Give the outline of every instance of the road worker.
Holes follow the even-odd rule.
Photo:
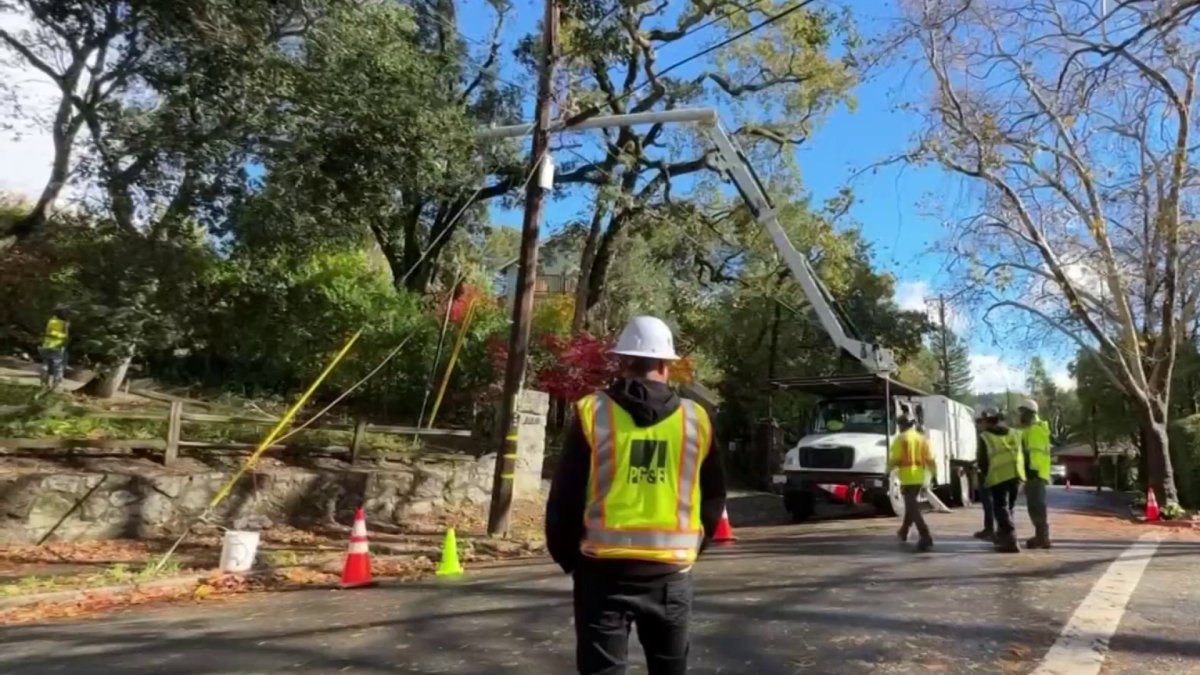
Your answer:
[[[916,421],[910,416],[906,414],[899,417],[897,421],[900,432],[893,440],[888,457],[888,474],[893,470],[898,471],[902,494],[904,501],[904,519],[897,534],[902,543],[907,541],[910,527],[915,525],[919,534],[918,551],[927,551],[932,548],[933,543],[929,530],[921,512],[918,497],[925,485],[927,475],[934,470],[935,466],[928,439],[915,429]]]
[[[828,415],[825,426],[827,432],[834,433],[843,431],[845,427],[841,411],[833,409],[830,409],[827,414]]]
[[[993,514],[996,524],[995,549],[999,552],[1014,553],[1019,552],[1011,507],[1025,477],[1021,433],[1006,426],[999,412],[993,408],[984,412],[985,428],[982,435],[987,451],[988,470],[986,484],[993,501]]]
[[[693,588],[691,568],[714,533],[725,509],[725,479],[708,413],[697,402],[680,399],[667,384],[668,364],[677,358],[670,329],[658,318],[640,315],[627,322],[612,352],[621,362],[622,376],[605,389],[579,399],[552,484],[546,512],[547,547],[554,560],[573,577],[577,669],[582,675],[626,673],[629,630],[636,623],[650,675],[680,675],[686,673]]]
[[[1037,402],[1030,398],[1018,404],[1019,430],[1021,431],[1026,463],[1026,476],[1025,493],[1028,512],[1036,534],[1026,542],[1026,548],[1051,548],[1047,515],[1046,489],[1050,476],[1051,452],[1051,435],[1048,422],[1039,417],[1039,407]]]
[[[976,438],[976,461],[979,479],[979,493],[978,500],[982,506],[984,518],[983,530],[973,533],[975,538],[991,542],[995,537],[995,532],[992,499],[986,484],[986,477],[988,472],[987,447],[982,435],[985,423],[982,411],[975,416]]]
[[[54,309],[50,318],[47,323],[39,349],[39,357],[42,363],[41,372],[41,383],[44,389],[52,391],[60,385],[64,376],[66,353],[69,329],[66,306],[58,305]]]

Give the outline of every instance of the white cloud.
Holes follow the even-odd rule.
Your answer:
[[[970,359],[970,367],[973,380],[972,389],[978,393],[994,393],[1007,391],[1022,392],[1026,389],[1027,363],[1015,364],[1001,356],[994,354],[971,354]],[[1065,366],[1058,367],[1049,366],[1049,376],[1061,390],[1075,389],[1075,384]]]
[[[924,312],[935,325],[939,324],[938,299],[938,294],[934,292],[927,281],[919,279],[910,281],[902,281],[897,284],[894,294],[895,301],[900,310]],[[953,305],[948,303],[946,309],[946,320],[949,327],[952,331],[961,334],[967,326],[966,317],[957,309]]]

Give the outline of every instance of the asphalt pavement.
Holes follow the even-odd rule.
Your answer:
[[[1052,523],[1057,546],[1052,550],[1001,556],[969,535],[981,525],[978,508],[927,516],[936,540],[934,552],[919,554],[896,541],[896,519],[862,518],[738,528],[739,541],[704,556],[698,565],[690,673],[740,673],[1040,673],[1200,673],[1200,588],[1191,572],[1200,562],[1200,538],[1086,515],[1113,506],[1101,496],[1058,488],[1051,490]],[[377,673],[574,673],[569,579],[541,560],[470,572],[460,581],[398,584],[353,591],[307,590],[240,597],[230,601],[141,608],[101,619],[0,629],[0,673]],[[776,503],[771,497],[745,497],[733,506],[734,522],[770,522]],[[1095,668],[1053,670],[1080,657]],[[645,673],[634,637],[632,673]],[[1026,514],[1018,513],[1019,535],[1031,535]]]

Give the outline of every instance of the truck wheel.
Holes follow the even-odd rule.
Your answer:
[[[815,496],[809,492],[796,492],[785,495],[785,507],[794,522],[802,522],[811,518],[815,510]]]
[[[900,490],[899,477],[893,474],[888,480],[888,488],[884,491],[879,492],[873,500],[877,510],[886,515],[897,517],[903,517],[905,511],[903,497]]]

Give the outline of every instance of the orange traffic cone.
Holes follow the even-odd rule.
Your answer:
[[[355,517],[349,543],[348,553],[345,559],[340,585],[342,589],[367,586],[373,584],[370,564],[367,531],[363,509],[359,506],[355,513]]]
[[[1148,491],[1145,512],[1145,520],[1148,522],[1154,522],[1159,520],[1159,509],[1153,488],[1149,488]]]
[[[722,516],[718,524],[712,541],[715,543],[724,543],[736,541],[736,538],[733,533],[728,517],[727,510],[723,510]]]

